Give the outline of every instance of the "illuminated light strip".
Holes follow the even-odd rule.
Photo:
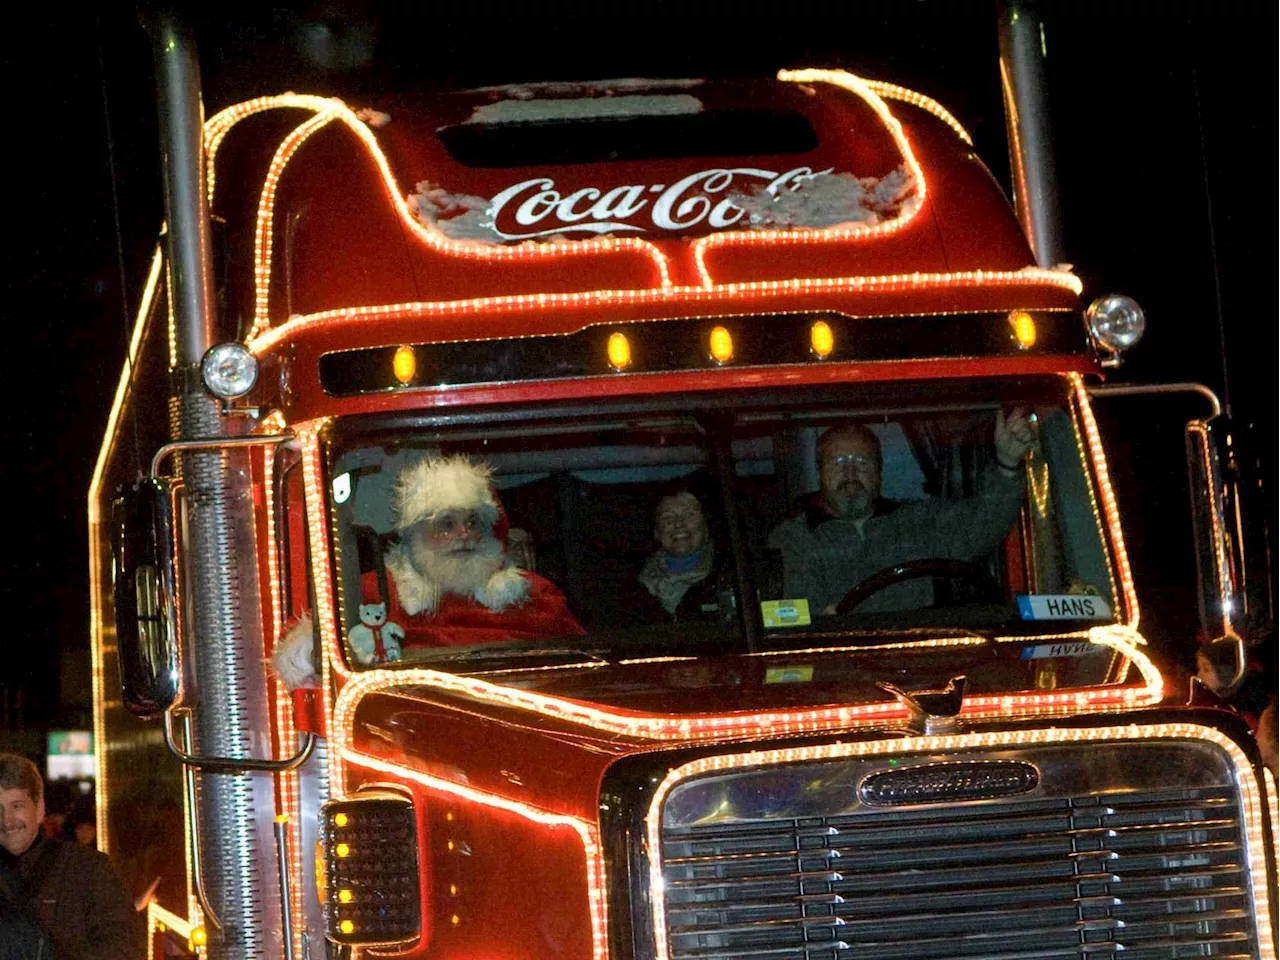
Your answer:
[[[914,182],[915,194],[904,200],[904,208],[897,217],[874,224],[857,223],[823,228],[804,227],[763,231],[733,230],[706,235],[693,242],[692,250],[698,276],[703,286],[709,288],[715,284],[705,262],[706,252],[713,248],[729,246],[750,246],[804,243],[826,243],[887,236],[897,232],[909,225],[924,209],[927,199],[927,186],[924,173],[899,122],[892,114],[880,96],[861,78],[842,70],[806,69],[802,70],[781,70],[777,75],[778,81],[801,83],[826,83],[847,90],[863,100],[877,115],[893,139]]]
[[[587,878],[588,907],[592,929],[592,960],[608,960],[607,931],[607,897],[604,860],[597,824],[583,819],[549,812],[521,802],[427,774],[361,753],[348,746],[343,739],[349,728],[334,724],[343,733],[335,739],[344,760],[352,764],[415,782],[429,789],[481,805],[502,810],[549,827],[568,827],[577,833],[583,846]]]
[[[795,71],[781,70],[778,74],[779,81],[803,83],[825,82],[849,91],[864,100],[879,117],[894,140],[915,184],[915,195],[903,202],[912,206],[895,218],[875,224],[853,224],[824,228],[800,228],[759,231],[727,231],[701,237],[693,243],[693,254],[697,273],[702,285],[709,288],[716,285],[705,262],[706,252],[712,248],[724,246],[827,242],[838,242],[889,235],[899,231],[913,221],[923,209],[927,198],[927,183],[923,172],[899,123],[879,96],[863,79],[844,71],[811,69]]]
[[[307,527],[312,559],[311,581],[316,603],[313,620],[320,639],[321,691],[323,713],[326,720],[326,734],[331,737],[341,736],[333,730],[336,723],[333,691],[336,683],[335,677],[344,678],[350,674],[342,660],[342,652],[336,637],[336,609],[331,585],[333,573],[327,539],[325,508],[325,488],[320,461],[319,434],[331,418],[322,418],[294,425],[295,433],[301,446]],[[328,766],[331,798],[337,799],[346,795],[345,771],[341,755],[336,753],[331,756]]]
[[[169,353],[169,370],[178,369],[179,363],[179,351],[178,344],[177,323],[172,293],[173,285],[171,277],[166,274],[165,287],[167,334]]]
[[[817,647],[798,649],[752,651],[746,655],[750,657],[786,657],[804,654],[829,653],[837,652],[854,653],[864,651],[894,649],[941,648],[982,645],[988,642],[988,638],[978,637],[944,637],[873,644],[854,644],[836,647]],[[1026,641],[1026,637],[1017,637],[1017,641]],[[1054,639],[1062,640],[1062,635],[1057,635]],[[1005,641],[1014,638],[998,638]]]
[[[1088,445],[1098,482],[1098,486],[1117,564],[1120,570],[1123,593],[1129,617],[1128,626],[1136,632],[1140,621],[1140,613],[1132,570],[1128,557],[1115,496],[1109,477],[1107,463],[1089,398],[1081,374],[1072,373],[1067,375],[1075,390]],[[1089,484],[1092,499],[1092,486]]]
[[[280,177],[290,158],[307,139],[337,118],[337,114],[331,105],[291,131],[281,143],[273,157],[261,191],[255,227],[254,246],[255,300],[254,314],[255,320],[249,335],[269,324],[270,273],[273,244],[274,210],[275,196]]]
[[[114,451],[122,411],[131,391],[131,376],[137,363],[147,322],[160,281],[163,258],[161,247],[156,247],[135,318],[128,347],[127,360],[122,369],[109,413],[102,443],[93,469],[87,498],[91,623],[91,665],[94,702],[95,774],[98,787],[98,801],[96,805],[96,825],[99,848],[105,853],[109,852],[110,839],[107,824],[109,793],[105,757],[106,753],[104,655],[105,631],[101,595],[104,585],[101,575],[102,561],[100,550],[100,499],[108,461]]]
[[[528,667],[522,666],[518,667],[502,668],[484,671],[486,676],[491,676],[509,674],[522,674],[546,672],[555,672],[602,668],[615,665],[615,663],[601,660],[588,660],[590,661]],[[622,664],[635,661],[620,661],[616,664]],[[669,658],[673,659],[697,659],[695,658]]]
[[[313,327],[324,330],[360,322],[365,318],[393,319],[464,315],[485,312],[518,312],[546,308],[608,307],[687,301],[693,304],[712,302],[721,303],[752,297],[818,293],[887,292],[933,288],[1014,286],[1018,287],[1051,286],[1081,294],[1081,280],[1069,271],[1026,266],[1016,271],[975,271],[822,278],[738,282],[710,287],[689,286],[624,290],[602,290],[567,293],[526,294],[340,308],[292,317],[285,323],[247,338],[246,345],[256,356],[266,353],[294,332]]]
[[[1269,768],[1264,767],[1263,771],[1272,837],[1277,863],[1280,864],[1280,809],[1277,805],[1280,801],[1277,795],[1277,786],[1275,777]]]
[[[506,246],[454,240],[434,225],[425,223],[414,214],[399,186],[385,154],[370,129],[349,107],[337,100],[287,94],[272,98],[269,104],[254,100],[255,107],[227,115],[211,132],[206,125],[206,142],[216,146],[233,123],[264,109],[283,108],[309,109],[326,118],[320,126],[339,119],[362,142],[378,168],[394,209],[405,227],[429,247],[445,254],[469,259],[514,260],[634,251],[645,255],[657,269],[662,287],[671,286],[669,260],[660,248],[650,241],[630,237],[567,241],[550,241]],[[283,157],[278,152],[267,174],[272,195],[285,166],[299,144],[295,144]],[[255,285],[270,284],[270,252],[268,243],[267,260],[255,263]],[[257,308],[248,339],[252,339],[270,325],[270,316]],[[260,305],[266,301],[266,291],[256,290],[255,302]],[[263,231],[262,214],[260,207],[257,233]],[[309,128],[302,140],[315,131]]]
[[[283,634],[283,627],[286,616],[283,603],[275,510],[275,448],[268,448],[263,453],[264,510],[266,515],[267,541],[266,547],[271,613],[267,620],[267,649],[273,653]],[[304,912],[300,789],[300,772],[296,769],[277,774],[283,814],[287,817],[286,840],[286,865],[290,878],[290,907],[293,917],[301,918]],[[274,700],[278,742],[283,745],[297,743],[297,730],[293,723],[292,700],[282,681],[277,676],[274,680]],[[272,411],[258,426],[258,432],[268,434],[281,432],[286,425],[284,416],[278,411]],[[294,923],[294,955],[304,956],[302,937],[304,924]]]
[[[695,760],[671,771],[657,789],[646,817],[650,879],[650,895],[657,960],[670,960],[662,867],[661,805],[673,787],[682,781],[699,774],[744,768],[843,758],[889,757],[909,753],[933,754],[1006,747],[1151,739],[1204,740],[1224,750],[1235,769],[1243,810],[1243,822],[1256,911],[1256,933],[1262,960],[1276,960],[1275,946],[1271,936],[1270,895],[1262,828],[1261,791],[1251,763],[1236,743],[1216,730],[1195,724],[1173,723],[1073,729],[1050,729],[920,737],[856,743],[844,743],[716,756]]]
[[[154,960],[154,941],[157,928],[162,925],[171,929],[180,936],[187,940],[191,938],[192,929],[195,925],[181,918],[152,901],[148,904],[147,911],[147,960]]]
[[[1027,463],[1027,479],[1038,516],[1044,519],[1047,515],[1050,490],[1050,471],[1048,461],[1039,463],[1040,471],[1038,477],[1036,472],[1037,462],[1033,459]]]
[[[463,677],[424,668],[383,669],[364,671],[352,677],[339,692],[332,716],[335,729],[350,730],[358,702],[366,695],[407,686],[424,686],[484,703],[530,711],[558,721],[586,726],[610,734],[657,741],[689,741],[747,736],[773,736],[871,725],[907,717],[906,709],[896,700],[765,713],[735,713],[720,715],[696,715],[644,714],[610,709],[497,684],[474,677]],[[1116,650],[1138,667],[1143,684],[1044,692],[997,694],[965,698],[960,717],[968,719],[1010,716],[1066,715],[1085,712],[1135,708],[1159,703],[1163,696],[1163,677],[1147,655],[1138,648],[1146,642],[1126,625],[1097,626],[1088,631],[1088,641]]]
[[[316,96],[287,94],[283,96],[267,96],[257,98],[228,107],[207,120],[204,127],[204,143],[208,202],[212,205],[215,195],[216,177],[215,162],[217,153],[224,138],[236,124],[253,115],[273,109],[287,108],[308,109],[319,112],[327,109],[339,101]]]
[[[1107,542],[1111,529],[1100,507],[1093,483],[1086,476],[1086,490],[1100,542]],[[1073,421],[1072,425],[1073,437],[1081,463],[1092,462],[1090,452],[1087,448],[1085,439],[1078,425]],[[1123,599],[1115,576],[1112,569],[1112,564],[1108,563],[1106,569],[1111,596],[1119,600]]]
[[[967,131],[960,123],[942,104],[930,97],[917,91],[887,82],[863,78],[865,85],[881,97],[905,102],[922,109],[941,120],[955,131],[966,144],[973,147],[973,140]]]

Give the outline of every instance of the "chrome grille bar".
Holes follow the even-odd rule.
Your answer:
[[[831,960],[856,954],[859,960],[1177,960],[1187,957],[1255,958],[1252,892],[1235,787],[1223,781],[1191,787],[1116,788],[1057,796],[1038,795],[887,809],[850,803],[826,816],[733,818],[733,791],[751,775],[719,778],[728,792],[704,808],[714,812],[705,823],[692,818],[664,826],[662,853],[667,943],[671,960]],[[1086,779],[1077,772],[1058,780],[1075,784]],[[700,809],[686,797],[681,811]]]

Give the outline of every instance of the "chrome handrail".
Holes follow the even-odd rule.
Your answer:
[[[271,759],[208,757],[190,754],[176,744],[173,737],[171,718],[176,708],[166,710],[163,725],[164,741],[170,752],[183,764],[191,767],[218,773],[238,773],[259,771],[272,772],[285,772],[295,769],[305,763],[313,751],[316,739],[315,735],[309,731],[303,732],[302,744],[295,755],[286,759]],[[183,709],[185,723],[190,723],[190,709]]]

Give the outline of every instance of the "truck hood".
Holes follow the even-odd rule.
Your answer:
[[[978,639],[942,643],[701,658],[667,657],[609,664],[584,658],[573,663],[503,670],[465,676],[424,669],[373,672],[352,679],[341,693],[335,721],[352,757],[378,757],[429,776],[499,794],[534,797],[539,808],[581,815],[594,808],[599,782],[610,762],[630,754],[721,743],[764,742],[811,736],[860,736],[910,733],[908,709],[881,683],[916,692],[942,690],[954,677],[967,677],[961,719],[985,721],[1144,706],[1164,698],[1164,679],[1136,647],[1102,642],[1061,641],[1048,651],[1046,641],[996,642]],[[1057,679],[1057,689],[1036,689],[1035,684]],[[1037,661],[1053,661],[1052,673]]]

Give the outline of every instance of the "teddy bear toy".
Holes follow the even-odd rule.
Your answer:
[[[387,621],[387,607],[385,603],[359,605],[359,623],[351,628],[348,635],[351,649],[357,662],[366,665],[401,660],[401,642],[405,635],[404,631],[397,623]]]

